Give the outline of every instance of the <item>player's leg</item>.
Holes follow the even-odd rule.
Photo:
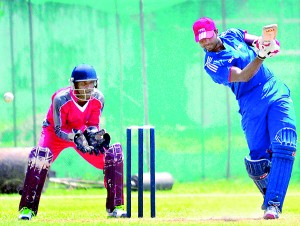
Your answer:
[[[249,176],[254,182],[264,197],[266,190],[268,182],[268,176],[270,169],[270,151],[269,153],[270,143],[266,121],[267,113],[267,108],[265,103],[259,103],[256,108],[249,107],[249,109],[243,113],[242,125],[245,133],[248,146],[250,150],[249,157],[244,157],[245,165]]]
[[[19,214],[19,219],[30,220],[33,216],[37,215],[38,207],[40,198],[42,191],[52,160],[53,156],[51,151],[49,148],[45,148],[38,146],[39,147],[33,148],[29,156],[27,171],[25,177],[21,200],[19,206],[20,216]]]
[[[292,171],[296,149],[297,136],[296,131],[292,128],[285,128],[277,132],[277,136],[272,144],[272,165],[269,176],[269,180],[267,189],[262,208],[266,210],[264,218],[267,219],[274,219],[279,217],[279,213],[282,212],[282,209],[285,197],[288,187]]]
[[[243,127],[246,134],[247,140],[250,150],[250,156],[252,160],[268,159],[272,162],[269,174],[261,181],[264,186],[258,188],[263,191],[264,199],[262,208],[266,210],[264,218],[267,219],[271,219],[278,218],[283,205],[292,170],[294,156],[293,156],[296,150],[296,141],[297,137],[295,129],[295,116],[293,104],[288,95],[279,99],[266,109],[261,108],[262,106],[253,107],[255,111],[259,110],[260,117],[251,118],[251,113],[248,119],[243,118]],[[253,169],[249,172],[249,167],[247,168],[251,178],[261,173],[268,173],[262,169],[255,174],[251,176]],[[268,118],[268,123],[264,122],[263,118]],[[267,151],[269,145],[271,150],[272,151]],[[266,185],[268,189],[264,189]]]
[[[27,171],[25,177],[23,188],[20,195],[22,195],[19,207],[20,213],[19,218],[21,219],[30,220],[32,216],[37,215],[39,202],[42,191],[50,166],[54,161],[62,150],[68,147],[70,142],[62,142],[61,139],[56,136],[54,132],[46,128],[43,128],[39,141],[38,147],[32,150],[29,156]]]
[[[123,186],[123,170],[124,158],[122,148],[120,144],[113,144],[109,149],[105,151],[104,177],[106,189],[107,189],[107,194],[106,207],[109,217],[127,217],[126,213],[123,209],[124,201]]]
[[[268,183],[268,177],[271,165],[271,163],[268,159],[252,160],[247,157],[245,157],[245,163],[246,169],[250,178],[254,181],[255,184],[258,188],[264,197],[264,195],[265,195]]]
[[[292,171],[296,149],[297,137],[295,125],[295,116],[294,109],[291,99],[286,97],[281,99],[273,104],[269,114],[269,127],[272,146],[272,165],[269,176],[267,189],[262,208],[266,210],[264,218],[267,219],[279,218],[279,212],[282,212],[282,209],[285,197],[288,187]],[[278,126],[278,121],[281,122]]]
[[[123,179],[123,170],[124,158],[122,148],[122,146],[118,143],[114,144],[107,149],[103,155],[102,152],[99,156],[91,155],[87,153],[83,154],[83,153],[77,150],[80,155],[93,166],[99,169],[103,169],[104,173],[104,183],[107,190],[106,208],[109,217],[126,217],[126,213],[123,209],[124,201],[123,186],[124,188]],[[74,147],[76,151],[76,147],[74,146]]]
[[[124,202],[123,187],[123,169],[124,159],[121,144],[114,144],[111,146],[109,146],[110,140],[110,136],[104,130],[100,131],[95,127],[89,127],[84,134],[87,138],[90,145],[97,149],[96,156],[79,153],[84,158],[93,165],[98,168],[104,168],[104,183],[107,190],[106,208],[109,217],[126,217],[126,213],[123,209]],[[104,152],[104,160],[103,158],[103,154]]]

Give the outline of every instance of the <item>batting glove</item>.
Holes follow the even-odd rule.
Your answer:
[[[258,38],[253,41],[252,45],[255,49],[256,53],[257,52],[262,49],[263,49],[263,47],[262,36],[259,36]]]
[[[268,47],[269,45],[270,47],[271,41],[263,41],[263,38],[264,37],[260,36],[258,38],[253,41],[252,45],[255,49],[257,53],[260,50],[262,50]]]
[[[280,45],[279,41],[275,39],[267,43],[267,45],[263,45],[262,49],[258,50],[257,55],[258,58],[262,60],[264,60],[266,58],[272,57],[278,54],[280,50]]]
[[[255,48],[256,52],[261,51],[259,50],[263,50],[269,46],[270,46],[271,42],[269,41],[263,41],[263,37],[261,36],[258,37],[258,38],[253,41],[252,46]]]
[[[263,50],[259,50],[257,53],[257,58],[259,58],[261,60],[265,60],[266,58],[267,53]]]
[[[278,40],[276,39],[269,42],[271,43],[265,48],[265,50],[267,53],[267,57],[272,57],[278,54],[280,50],[280,44]]]

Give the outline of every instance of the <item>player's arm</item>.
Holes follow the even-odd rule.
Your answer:
[[[258,36],[246,33],[244,35],[244,40],[247,45],[255,47],[256,45],[256,41],[258,41],[260,37]]]
[[[70,127],[70,131],[66,131],[62,130],[62,128],[66,121],[66,114],[64,114],[62,110],[62,106],[61,101],[59,97],[55,96],[53,99],[53,105],[52,103],[53,112],[53,116],[55,133],[58,137],[68,141],[71,141],[68,135],[69,132],[71,132],[71,128]]]
[[[262,49],[257,52],[257,57],[252,61],[243,69],[233,66],[230,69],[229,81],[232,82],[247,82],[256,74],[263,62],[265,58],[274,56],[279,52],[280,46],[279,48],[279,43],[276,42],[276,40],[272,40],[269,45]]]
[[[230,69],[230,74],[229,81],[232,82],[247,82],[256,74],[263,62],[264,61],[257,57],[243,69],[241,69],[237,67],[233,66]]]
[[[248,82],[257,72],[262,64],[264,59],[268,57],[272,57],[279,53],[280,45],[278,41],[274,39],[275,40],[271,40],[267,46],[264,45],[262,49],[258,48],[256,52],[257,52],[257,57],[252,61],[243,69],[233,66],[230,69],[229,81],[232,82]],[[251,35],[249,35],[248,39],[247,39],[250,44],[255,38],[255,36]]]
[[[257,57],[251,62],[243,69],[233,66],[230,69],[230,74],[229,81],[232,82],[248,82],[257,72],[262,64],[265,57],[266,56],[261,56]],[[244,42],[250,46],[255,46],[255,42],[260,38],[258,36],[246,33],[244,35]]]

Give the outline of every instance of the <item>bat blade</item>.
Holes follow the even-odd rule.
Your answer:
[[[269,24],[271,25],[267,25],[263,27],[262,32],[263,41],[266,42],[270,42],[270,41],[275,39],[277,35],[278,31],[278,25],[276,24]]]

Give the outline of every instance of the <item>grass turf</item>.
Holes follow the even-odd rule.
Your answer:
[[[291,226],[300,224],[300,192],[299,194],[300,185],[296,181],[292,182],[289,188],[284,207],[284,212],[278,220],[271,220],[267,221],[262,219],[263,212],[260,208],[262,201],[262,197],[254,185],[248,180],[220,180],[215,182],[207,181],[196,183],[174,184],[173,189],[169,191],[156,191],[156,218],[150,218],[150,197],[149,192],[144,192],[144,218],[137,218],[137,193],[132,194],[132,219],[108,219],[105,210],[106,189],[66,189],[51,183],[43,194],[40,203],[38,216],[31,221],[17,221],[18,213],[17,212],[20,196],[15,194],[11,195],[0,195],[0,225],[77,225],[287,225]]]

